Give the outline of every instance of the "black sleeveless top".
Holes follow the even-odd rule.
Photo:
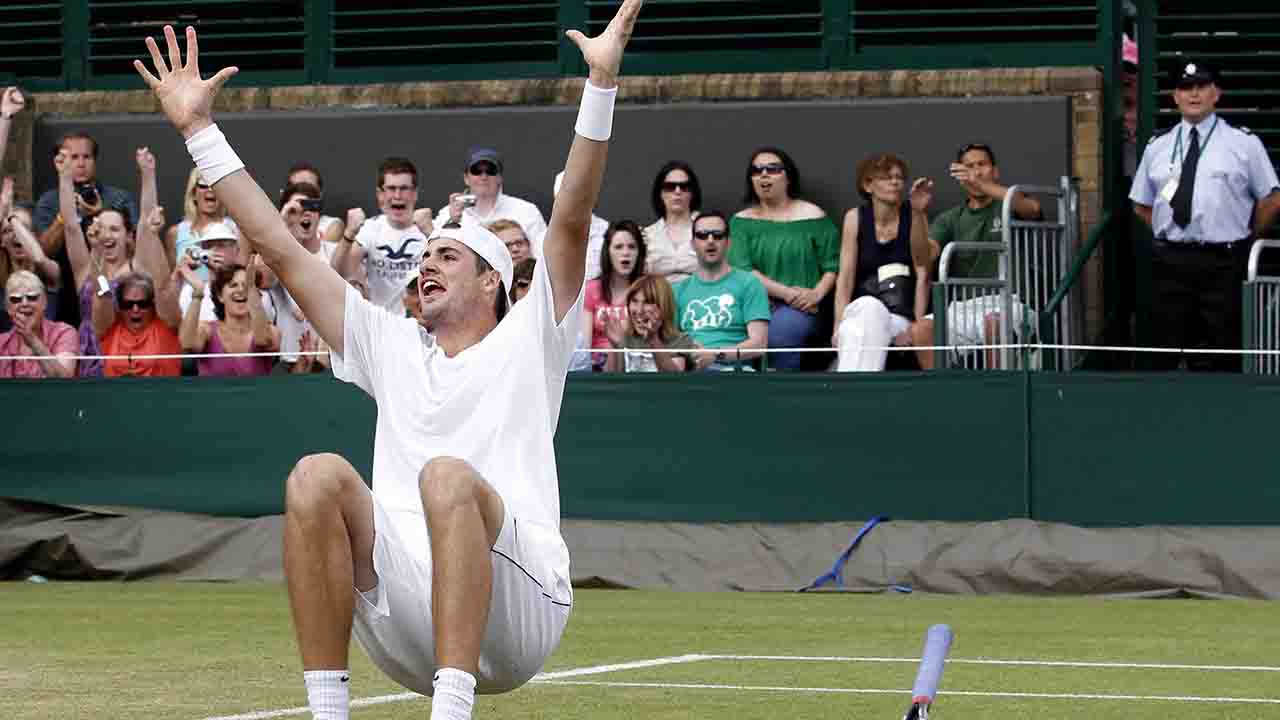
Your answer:
[[[910,250],[910,242],[912,219],[909,203],[904,203],[900,213],[897,236],[890,242],[881,244],[876,238],[873,208],[868,204],[859,208],[858,253],[854,291],[855,298],[866,294],[864,286],[868,279],[877,276],[878,269],[886,264],[901,263],[907,266],[910,277],[915,281],[915,269]]]

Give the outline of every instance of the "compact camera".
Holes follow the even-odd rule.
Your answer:
[[[208,266],[210,258],[210,251],[197,247],[192,247],[187,250],[188,255],[195,263]]]
[[[476,205],[477,201],[476,195],[472,194],[462,194],[459,198],[464,208],[474,207]]]
[[[299,199],[300,208],[304,211],[321,212],[322,206],[322,200],[320,199],[306,198],[304,197]]]

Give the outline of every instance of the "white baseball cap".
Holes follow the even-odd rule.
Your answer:
[[[461,243],[474,251],[487,262],[494,270],[498,271],[504,284],[504,291],[509,291],[512,286],[513,264],[510,254],[502,240],[478,222],[467,215],[464,215],[460,227],[447,225],[434,229],[428,241],[428,246],[434,240],[440,238],[448,238]]]

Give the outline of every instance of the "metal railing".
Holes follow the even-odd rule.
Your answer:
[[[1280,249],[1280,240],[1260,239],[1253,243],[1248,260],[1246,281],[1243,287],[1243,324],[1244,350],[1280,350],[1280,276],[1260,275],[1260,268],[1262,251]],[[1280,374],[1280,355],[1266,354],[1262,355],[1246,355],[1244,359],[1245,372],[1253,374]]]
[[[1069,177],[1062,177],[1058,186],[1011,185],[1001,209],[1001,241],[948,243],[939,261],[939,281],[934,285],[935,344],[939,346],[996,345],[1001,348],[983,353],[956,351],[948,358],[937,356],[937,367],[951,365],[963,368],[1027,368],[1070,369],[1076,365],[1076,351],[1064,349],[1041,350],[1033,354],[1011,346],[1036,340],[1065,345],[1074,344],[1082,333],[1081,293],[1073,287],[1072,261],[1078,235],[1078,194]],[[1017,194],[1053,197],[1058,201],[1052,220],[1024,221],[1013,217],[1013,199]],[[956,277],[953,263],[961,253],[996,255],[996,275]]]

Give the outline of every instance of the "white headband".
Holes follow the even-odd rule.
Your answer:
[[[510,254],[502,240],[482,225],[464,215],[461,227],[442,227],[435,229],[427,243],[439,238],[448,238],[464,244],[487,262],[494,270],[498,271],[504,284],[504,291],[508,292],[512,286],[513,264]]]

